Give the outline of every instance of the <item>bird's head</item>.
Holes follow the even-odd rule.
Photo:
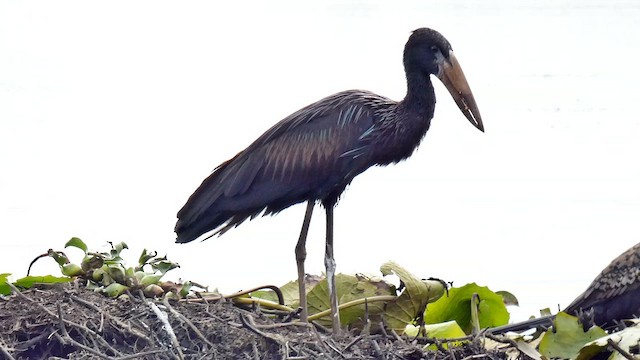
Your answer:
[[[443,83],[449,91],[458,106],[468,120],[477,128],[481,131],[484,131],[482,120],[476,103],[470,88],[461,67],[453,53],[450,43],[441,34],[434,30],[427,28],[420,28],[413,32],[405,46],[404,55],[404,61],[405,69],[413,71],[419,71],[427,75],[432,74],[438,77]]]

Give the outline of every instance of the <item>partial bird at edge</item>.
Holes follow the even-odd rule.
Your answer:
[[[640,316],[640,242],[630,248],[614,259],[570,305],[562,311],[571,315],[578,316],[587,328],[594,324],[606,329],[614,328],[622,321]],[[490,333],[520,332],[537,327],[551,327],[556,315],[551,315],[493,328],[486,330]]]

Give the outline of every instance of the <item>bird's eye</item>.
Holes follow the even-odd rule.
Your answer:
[[[434,45],[433,44],[430,48],[430,50],[434,53],[438,53],[440,51],[438,47]]]

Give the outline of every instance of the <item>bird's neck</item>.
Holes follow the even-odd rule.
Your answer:
[[[429,74],[425,74],[422,72],[407,72],[407,93],[404,99],[401,103],[406,108],[411,111],[415,111],[421,115],[430,119],[433,115],[435,104],[435,95],[433,86]]]

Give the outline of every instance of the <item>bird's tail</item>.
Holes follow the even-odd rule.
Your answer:
[[[221,219],[221,216],[217,216],[210,218],[201,218],[194,222],[188,223],[182,219],[179,219],[175,227],[175,231],[177,236],[176,243],[184,243],[191,242],[212,229],[216,228],[226,221],[226,217]]]

